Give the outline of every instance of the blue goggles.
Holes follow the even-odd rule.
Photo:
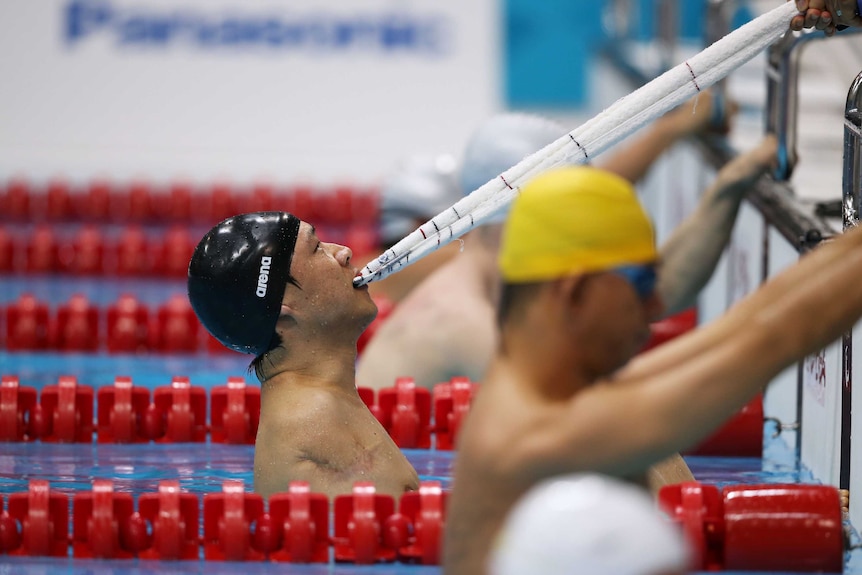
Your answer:
[[[636,265],[624,266],[611,269],[609,271],[619,275],[626,279],[634,289],[641,299],[646,299],[654,293],[656,287],[657,277],[656,268],[654,264],[647,264],[645,265]]]

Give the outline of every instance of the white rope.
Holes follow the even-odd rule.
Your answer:
[[[798,13],[793,2],[783,2],[779,6],[732,32],[698,54],[624,97],[575,130],[528,157],[471,193],[424,224],[365,266],[354,280],[356,286],[382,279],[429,254],[483,223],[503,209],[516,197],[520,186],[539,174],[557,166],[579,164],[595,157],[630,134],[706,89],[752,58],[788,31],[790,20]]]

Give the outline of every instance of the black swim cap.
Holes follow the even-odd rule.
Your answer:
[[[258,355],[268,350],[279,315],[284,291],[289,280],[291,261],[301,222],[296,216],[285,212],[256,212],[228,218],[210,230],[197,245],[190,262],[188,272],[188,292],[191,305],[201,322],[212,335],[225,346],[236,351]]]

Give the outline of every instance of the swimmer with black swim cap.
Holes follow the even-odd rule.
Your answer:
[[[352,280],[358,271],[351,265],[352,251],[344,246],[320,241],[313,226],[286,212],[260,212],[233,216],[211,229],[196,247],[189,266],[188,291],[191,304],[201,322],[212,335],[231,350],[257,355],[252,365],[261,383],[261,413],[255,452],[255,490],[265,496],[287,489],[290,480],[308,480],[312,490],[332,496],[351,492],[355,480],[373,481],[379,492],[396,496],[419,485],[416,472],[358,395],[355,383],[356,341],[378,311],[366,289],[355,289]]]
[[[260,212],[231,217],[223,221],[207,233],[198,245],[190,262],[188,273],[188,291],[192,307],[207,330],[222,344],[235,351],[260,355],[269,350],[280,311],[282,297],[288,283],[297,285],[290,273],[290,266],[301,222],[296,216],[285,212]]]

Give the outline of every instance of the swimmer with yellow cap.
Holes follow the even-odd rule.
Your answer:
[[[752,151],[739,156],[723,168],[695,211],[657,251],[652,224],[629,181],[594,167],[564,167],[548,171],[524,185],[513,202],[502,235],[497,265],[503,282],[498,310],[499,342],[458,439],[444,545],[444,571],[447,575],[489,573],[489,555],[510,510],[531,488],[549,477],[592,471],[655,490],[689,471],[677,453],[705,436],[747,402],[756,391],[753,383],[725,398],[720,391],[737,362],[711,356],[713,341],[681,349],[669,360],[666,352],[677,340],[632,361],[648,335],[650,322],[662,313],[664,301],[676,306],[692,298],[707,280],[727,241],[741,200],[754,183],[775,162],[775,138],[769,138]],[[703,365],[684,367],[686,362],[703,360]]]
[[[617,175],[593,167],[569,167],[550,172],[538,177],[524,187],[515,201],[504,233],[499,259],[499,265],[504,282],[517,283],[549,280],[576,273],[586,273],[637,264],[653,265],[657,258],[653,227],[631,184]]]
[[[505,286],[501,313],[506,313],[516,294],[525,291],[514,286],[554,280],[565,277],[582,277],[584,289],[593,286],[592,275],[609,272],[618,281],[602,282],[603,294],[610,295],[621,290],[635,296],[616,300],[614,317],[599,319],[603,328],[617,327],[617,331],[595,329],[595,334],[608,333],[606,337],[593,337],[585,351],[585,361],[603,373],[620,367],[645,344],[649,335],[649,323],[661,316],[664,307],[656,290],[657,277],[656,266],[658,257],[652,224],[630,183],[615,174],[593,167],[578,166],[558,169],[542,175],[525,185],[514,202],[503,235],[499,258],[499,267]]]

